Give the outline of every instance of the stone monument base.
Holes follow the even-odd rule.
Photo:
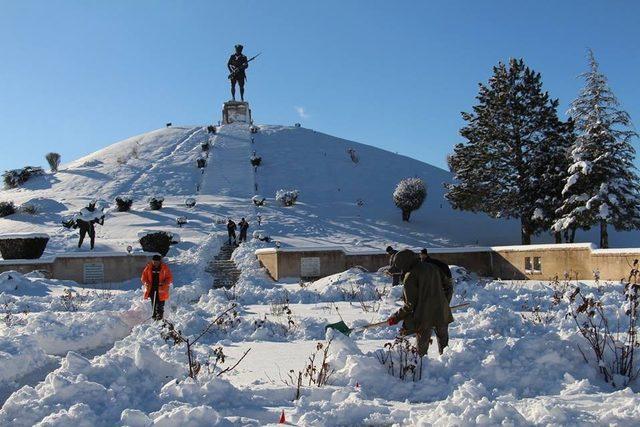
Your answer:
[[[248,102],[240,101],[228,101],[223,104],[222,119],[222,124],[229,124],[237,122],[252,124],[251,115],[251,111]]]

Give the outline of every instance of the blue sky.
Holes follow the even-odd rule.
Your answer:
[[[453,144],[460,141],[461,111],[468,111],[474,103],[478,83],[488,80],[492,66],[511,57],[523,57],[531,68],[542,73],[545,89],[560,100],[562,115],[582,84],[575,76],[586,69],[585,48],[592,47],[622,105],[640,128],[640,31],[639,26],[640,2],[632,1],[325,1],[91,1],[0,1],[0,170],[27,165],[43,165],[46,151],[59,151],[67,162],[125,138],[164,126],[166,122],[203,125],[219,120],[221,103],[230,98],[225,64],[236,43],[243,43],[247,55],[264,52],[248,70],[247,95],[257,123],[276,124],[302,123],[306,127],[403,154],[443,167]]]

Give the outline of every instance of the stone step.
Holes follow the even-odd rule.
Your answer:
[[[236,285],[241,273],[236,264],[231,258],[236,247],[226,244],[224,244],[220,249],[218,254],[212,258],[205,270],[214,276],[213,285],[214,288],[230,288]]]

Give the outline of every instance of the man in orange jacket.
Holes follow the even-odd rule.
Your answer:
[[[164,312],[164,306],[165,302],[169,297],[169,288],[173,281],[172,274],[168,266],[162,262],[162,257],[159,255],[154,255],[151,262],[147,264],[142,274],[141,280],[145,288],[144,299],[151,298],[154,320],[162,320]]]

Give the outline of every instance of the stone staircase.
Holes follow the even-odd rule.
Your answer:
[[[237,267],[234,261],[231,260],[231,256],[235,247],[226,243],[221,248],[219,252],[210,263],[206,271],[210,273],[214,276],[213,288],[219,288],[223,287],[228,289],[235,285],[240,275],[240,271]]]

